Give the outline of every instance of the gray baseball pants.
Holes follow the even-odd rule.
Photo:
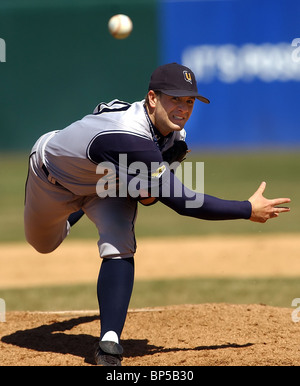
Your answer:
[[[87,196],[76,195],[63,187],[49,181],[42,167],[43,163],[42,143],[39,139],[33,148],[30,157],[25,199],[24,219],[25,235],[28,242],[40,253],[50,253],[58,247],[70,232],[70,226],[67,220],[70,214],[82,209],[91,221],[96,225],[99,235],[98,245],[100,257],[105,258],[125,258],[132,257],[136,250],[136,243],[134,229],[137,211],[137,203],[134,199],[113,197],[101,198],[96,194]]]

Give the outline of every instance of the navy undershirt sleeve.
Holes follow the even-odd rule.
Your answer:
[[[181,215],[202,219],[209,220],[250,219],[252,209],[250,201],[240,201],[224,200],[202,193],[196,193],[184,186],[178,178],[167,169],[168,178],[165,178],[165,173],[158,177],[159,166],[163,161],[161,153],[152,141],[132,135],[119,133],[117,134],[111,134],[99,135],[92,140],[88,150],[88,158],[95,163],[100,163],[104,161],[112,162],[116,167],[117,172],[119,176],[124,178],[124,182],[128,187],[128,192],[130,196],[129,184],[134,180],[141,182],[141,186],[146,186],[149,196],[156,197],[164,204],[172,209]],[[139,169],[135,172],[130,172],[130,165],[135,165],[136,162],[142,162],[146,167],[146,173],[141,173]],[[119,163],[119,158],[120,154],[126,155],[127,164],[123,168]],[[154,196],[152,189],[154,185]],[[138,184],[134,184],[134,189],[137,185]]]
[[[224,200],[202,193],[197,193],[192,191],[183,185],[173,173],[170,173],[169,178],[166,179],[162,186],[161,184],[159,201],[172,209],[181,215],[208,220],[220,220],[243,219],[250,219],[252,208],[250,201],[244,201]],[[163,185],[165,191],[170,191],[170,195],[164,198],[162,189]]]

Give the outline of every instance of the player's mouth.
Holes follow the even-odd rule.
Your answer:
[[[183,127],[186,121],[186,118],[182,116],[178,115],[173,115],[172,120],[173,124],[174,124],[181,128]]]
[[[183,121],[186,119],[184,117],[176,115],[173,115],[174,120],[177,121]]]

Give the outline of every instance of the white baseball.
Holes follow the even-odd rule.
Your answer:
[[[108,27],[109,31],[114,38],[119,39],[124,39],[128,37],[132,31],[133,27],[133,24],[131,20],[127,15],[122,14],[118,14],[111,17],[108,23]]]

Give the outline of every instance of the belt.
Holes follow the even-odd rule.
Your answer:
[[[63,186],[57,182],[53,177],[51,177],[49,172],[44,164],[42,165],[42,169],[47,177],[48,181],[53,184],[61,187]]]

